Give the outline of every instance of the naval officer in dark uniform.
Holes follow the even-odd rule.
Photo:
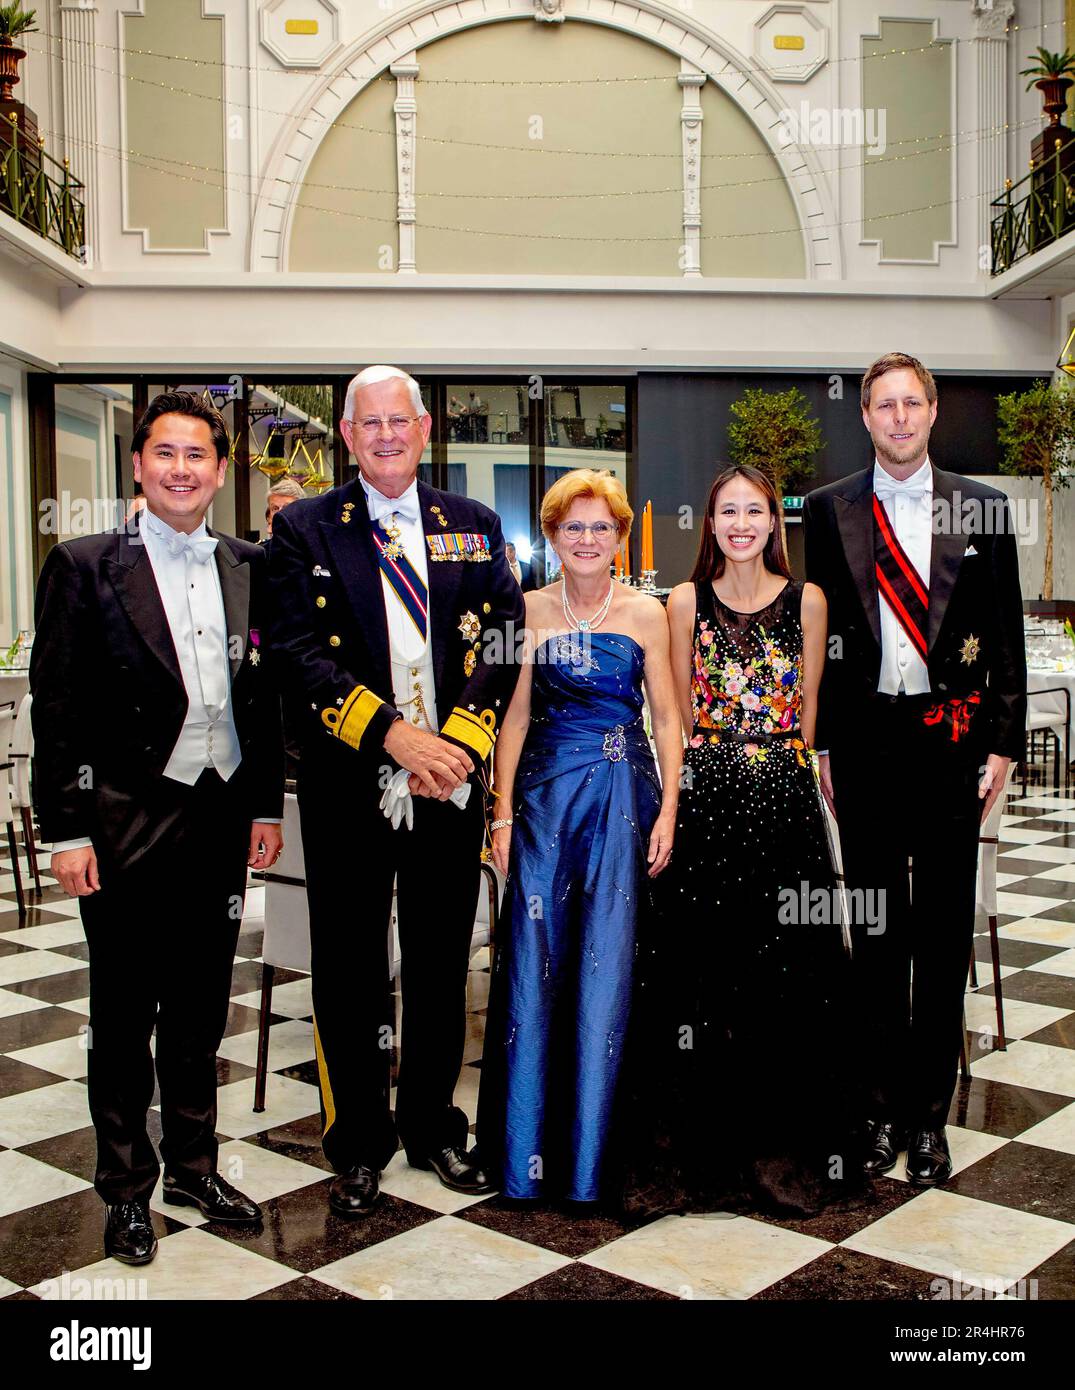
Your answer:
[[[329,1202],[341,1214],[367,1213],[377,1200],[379,1175],[401,1142],[412,1165],[433,1170],[448,1187],[468,1193],[490,1190],[486,1175],[466,1149],[468,1121],[452,1100],[464,1050],[469,947],[479,887],[484,798],[494,740],[515,686],[514,633],[524,614],[522,592],[509,570],[498,516],[477,502],[417,483],[417,467],[432,426],[415,381],[395,367],[366,368],[349,385],[341,431],[359,468],[358,479],[315,500],[297,502],[275,518],[271,570],[275,616],[270,631],[301,752],[298,792],[311,923],[313,999],[325,1153],[336,1171]],[[402,962],[403,1023],[396,1112],[389,1105],[393,1013],[387,950],[394,884]]]

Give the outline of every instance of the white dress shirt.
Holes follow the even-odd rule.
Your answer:
[[[929,592],[931,565],[933,476],[928,456],[919,469],[906,480],[897,481],[875,461],[874,476],[874,491],[883,493],[881,500],[897,538]],[[927,666],[905,633],[888,603],[878,594],[882,655],[878,688],[879,694],[929,694],[930,686]]]
[[[422,637],[388,579],[381,570],[382,590],[386,612],[395,706],[408,722],[435,732],[439,731],[428,611],[426,637]],[[359,477],[371,519],[378,521],[384,530],[396,528],[407,559],[428,589],[428,564],[424,531],[421,519],[416,479],[397,499],[386,498],[359,473]]]

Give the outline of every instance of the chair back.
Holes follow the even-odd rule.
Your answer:
[[[1003,789],[980,828],[976,912],[989,916],[997,915],[997,890],[996,881],[999,832],[1012,776],[1014,771],[1014,763],[1009,763]]]
[[[30,782],[31,761],[34,748],[31,714],[32,697],[28,692],[21,701],[14,722],[11,744],[12,776],[12,798],[15,809],[29,808],[32,804]]]
[[[12,706],[0,707],[0,826],[14,824],[10,749],[14,723],[14,712]]]
[[[262,958],[266,964],[306,972],[310,971],[310,928],[297,797],[290,793],[285,796],[282,828],[284,847],[278,860],[266,877]]]

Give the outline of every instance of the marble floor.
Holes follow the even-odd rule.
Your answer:
[[[470,1199],[452,1194],[397,1155],[383,1178],[384,1199],[375,1214],[362,1222],[337,1218],[327,1208],[328,1167],[321,1153],[308,978],[280,971],[273,1001],[267,1110],[252,1113],[260,962],[260,888],[251,889],[234,968],[230,1017],[219,1057],[221,1172],[262,1204],[265,1222],[252,1231],[215,1226],[191,1209],[152,1203],[160,1250],[152,1265],[133,1271],[102,1257],[103,1206],[91,1187],[95,1148],[85,1089],[88,970],[77,906],[49,880],[23,923],[17,916],[9,858],[0,855],[0,1298],[61,1297],[66,1286],[92,1291],[136,1275],[139,1296],[152,1299],[735,1300],[932,1300],[942,1281],[1042,1300],[1075,1298],[1075,797],[1016,792],[1005,814],[1000,851],[1000,929],[1007,1050],[997,1050],[988,936],[978,936],[979,986],[966,994],[972,1075],[960,1083],[948,1121],[956,1174],[943,1190],[918,1192],[895,1170],[858,1199],[814,1219],[786,1220],[724,1215],[666,1218],[635,1225],[602,1214],[575,1218],[554,1209],[519,1212],[496,1197]],[[468,1047],[456,1100],[474,1117],[488,978],[486,959],[478,955],[472,971]]]

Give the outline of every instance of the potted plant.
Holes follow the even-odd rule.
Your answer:
[[[757,466],[771,481],[778,497],[801,491],[802,485],[814,472],[813,456],[824,446],[820,425],[811,413],[809,402],[796,386],[782,392],[767,392],[759,388],[748,388],[741,399],[732,404],[728,432],[730,462]],[[781,536],[786,550],[787,542],[782,505],[780,511]]]
[[[1066,49],[1058,54],[1039,47],[1036,51],[1037,61],[1018,75],[1030,77],[1026,90],[1036,85],[1043,94],[1043,109],[1050,117],[1050,129],[1060,126],[1060,118],[1066,108],[1068,91],[1075,80],[1075,52]]]
[[[1024,392],[997,396],[998,441],[1002,451],[1000,469],[1011,476],[1041,477],[1045,504],[1045,546],[1041,598],[1053,599],[1053,493],[1069,484],[1070,478],[1070,460],[1075,441],[1075,389],[1062,383],[1039,380]]]
[[[25,50],[16,46],[14,40],[24,34],[37,32],[35,21],[36,11],[23,12],[20,0],[11,0],[11,3],[0,3],[0,101],[14,101],[13,88],[19,79],[18,63],[26,56]]]

